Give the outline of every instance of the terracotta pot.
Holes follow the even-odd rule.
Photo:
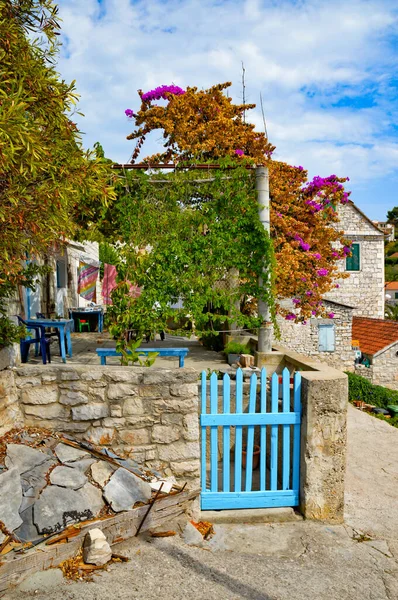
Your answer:
[[[252,468],[254,471],[257,467],[258,468],[260,456],[260,446],[256,445],[253,446],[253,451]],[[246,467],[247,446],[243,446],[242,453],[242,465],[245,469]]]

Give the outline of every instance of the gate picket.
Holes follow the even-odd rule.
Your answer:
[[[210,448],[211,458],[210,481],[210,488],[212,492],[217,492],[218,488],[218,426],[212,426],[210,433]],[[211,414],[218,414],[218,386],[217,375],[214,371],[210,378],[210,410]]]
[[[230,492],[230,425],[224,425],[223,428],[223,492]],[[223,380],[223,408],[224,414],[229,415],[230,413],[230,378],[228,374],[225,374]]]
[[[287,506],[297,506],[299,502],[301,402],[301,377],[299,373],[294,374],[293,387],[293,403],[291,403],[290,376],[288,369],[284,369],[282,376],[282,394],[281,409],[279,409],[279,377],[275,372],[269,381],[271,397],[271,412],[267,411],[267,383],[266,370],[262,369],[260,375],[259,404],[260,412],[256,412],[257,390],[257,375],[251,374],[248,407],[243,413],[243,372],[239,368],[236,373],[236,384],[235,409],[231,411],[231,386],[229,374],[225,374],[223,378],[222,402],[219,407],[217,374],[213,373],[209,381],[210,401],[209,413],[207,405],[207,389],[206,373],[202,372],[201,415],[201,450],[202,454],[201,475],[202,484],[201,505],[202,510],[211,509],[251,508]],[[260,475],[253,480],[253,450],[255,441],[260,444]],[[242,455],[243,429],[247,425],[246,457],[244,489],[242,491]],[[222,427],[222,443],[223,455],[219,464],[218,427]],[[231,456],[231,427],[235,427],[235,451]],[[269,462],[267,456],[267,430],[270,431]],[[281,449],[279,455],[278,438],[278,430],[281,426]],[[234,482],[230,480],[231,460],[234,460],[233,470]],[[210,447],[207,446],[207,427],[210,427]],[[207,464],[210,472],[209,487],[207,483]],[[255,438],[256,426],[259,427],[259,438]],[[278,466],[279,462],[281,466],[280,478],[278,482]],[[219,468],[222,468],[222,477],[219,482]],[[210,449],[210,457],[206,455]],[[267,474],[269,468],[269,479]]]
[[[260,490],[265,492],[266,486],[266,425],[261,425],[260,428]],[[267,413],[266,398],[266,369],[262,367],[260,378],[260,413]]]
[[[254,425],[249,425],[248,428],[247,438],[246,459],[246,478],[245,491],[250,492],[252,488],[253,461],[254,439]],[[250,380],[249,405],[249,414],[255,414],[256,401],[257,383],[257,376],[253,374]]]
[[[235,459],[234,486],[235,492],[241,492],[241,483],[242,461],[242,425],[236,425],[235,434]],[[235,410],[236,414],[242,413],[243,409],[243,374],[241,369],[238,369],[236,375],[236,406]]]

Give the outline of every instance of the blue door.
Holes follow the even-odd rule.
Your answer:
[[[202,371],[201,414],[201,510],[208,510],[297,506],[299,502],[301,400],[301,375],[297,372],[292,379],[287,368],[280,377],[275,373],[267,380],[266,370],[262,369],[259,379],[255,373],[250,378],[249,398],[244,409],[243,380],[242,369],[237,369],[235,393],[231,395],[231,383],[229,375],[224,375],[221,394],[218,393],[217,373],[211,375],[209,388],[206,379],[206,373]]]

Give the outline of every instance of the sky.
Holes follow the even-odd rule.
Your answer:
[[[129,162],[135,143],[125,138],[133,129],[133,123],[123,114],[126,108],[139,109],[138,88],[147,91],[162,84],[206,88],[221,82],[231,81],[230,95],[237,104],[242,101],[242,61],[245,69],[246,102],[258,104],[247,116],[260,132],[265,130],[259,103],[261,93],[270,143],[277,147],[273,158],[308,168],[309,176],[334,174],[350,178],[346,188],[352,191],[351,198],[371,219],[385,220],[387,211],[398,204],[398,0],[58,0],[62,29],[62,44],[58,70],[65,81],[76,80],[77,91],[80,95],[79,109],[85,116],[73,116],[84,133],[83,144],[88,148],[98,141],[102,144],[108,157],[119,162]],[[161,149],[161,136],[153,135],[144,146],[140,159]]]

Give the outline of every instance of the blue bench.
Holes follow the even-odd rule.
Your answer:
[[[189,351],[188,348],[143,348],[139,347],[136,351],[142,354],[146,354],[154,352],[158,353],[159,356],[168,356],[172,357],[175,356],[179,358],[179,367],[184,367],[184,360]],[[101,360],[101,365],[106,365],[106,357],[112,357],[121,356],[121,353],[117,352],[115,348],[97,348],[96,351]]]

